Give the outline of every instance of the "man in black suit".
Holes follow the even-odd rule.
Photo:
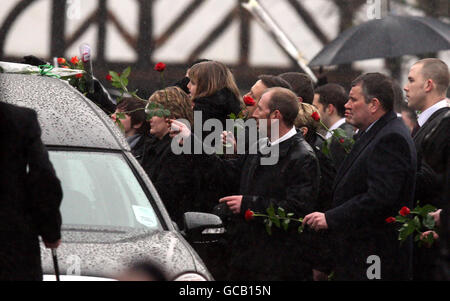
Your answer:
[[[450,109],[446,98],[446,94],[449,84],[449,72],[448,67],[443,61],[433,58],[429,58],[417,62],[411,68],[408,77],[408,82],[404,88],[408,102],[408,106],[413,109],[420,112],[418,119],[418,124],[421,128],[416,128],[413,132],[414,141],[416,146],[418,159],[418,169],[415,194],[415,201],[419,200],[421,205],[430,204],[438,208],[443,208],[448,201],[444,196],[444,190],[446,185],[444,175],[442,171],[437,170],[436,166],[442,165],[442,167],[445,163],[442,158],[440,164],[435,164],[434,168],[427,164],[423,157],[428,157],[445,158],[444,149],[436,150],[434,148],[433,153],[428,153],[424,146],[424,142],[429,134],[440,125],[445,115]],[[416,250],[414,258],[414,280],[432,280],[434,276],[434,270],[437,268],[434,263],[437,256],[437,247],[429,249],[421,248]],[[450,134],[445,127],[439,127],[439,132],[433,134],[434,139],[449,139]]]
[[[346,122],[344,117],[345,111],[345,104],[348,100],[348,96],[344,88],[337,84],[327,84],[315,90],[313,104],[319,111],[321,118],[321,120],[330,131],[340,128],[340,129],[344,130],[349,138],[353,138],[354,132],[353,126]],[[327,131],[325,138],[328,139],[332,139],[329,147],[330,151],[330,156],[337,171],[345,158],[347,153],[337,138],[332,135],[333,134]]]
[[[318,212],[307,215],[303,223],[316,230],[328,230],[335,244],[335,275],[338,280],[366,280],[371,279],[394,280],[408,280],[411,275],[411,260],[412,245],[410,240],[401,245],[398,239],[398,233],[392,224],[386,224],[385,219],[390,216],[395,216],[402,206],[412,207],[416,167],[416,154],[414,144],[407,128],[393,111],[393,91],[390,79],[379,73],[369,73],[359,77],[353,82],[346,108],[346,121],[359,129],[361,135],[346,158],[337,174],[333,189],[333,208],[324,213]]]
[[[40,249],[38,236],[41,236],[47,248],[57,248],[60,243],[61,216],[59,210],[62,194],[60,183],[49,160],[48,154],[40,138],[41,132],[36,116],[33,110],[0,102],[0,135],[2,143],[0,150],[0,183],[1,187],[0,208],[0,280],[42,280],[42,271],[40,257]]]

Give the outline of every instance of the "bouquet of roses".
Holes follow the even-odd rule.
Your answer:
[[[432,245],[434,241],[434,238],[432,234],[425,236],[425,238],[422,238],[423,233],[427,231],[436,231],[435,226],[435,221],[433,217],[429,213],[436,211],[436,208],[430,205],[426,205],[422,207],[418,206],[411,211],[408,207],[404,207],[399,211],[399,215],[395,217],[389,217],[386,219],[386,223],[397,223],[401,224],[398,237],[399,241],[403,242],[411,235],[415,234],[414,241],[418,243],[419,246],[422,246],[424,242],[427,245]]]

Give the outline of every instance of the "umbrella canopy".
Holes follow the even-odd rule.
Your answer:
[[[450,25],[433,18],[405,16],[388,16],[382,19],[375,19],[349,29],[345,31],[329,44],[325,46],[317,56],[310,62],[309,66],[313,66],[336,65],[365,59],[395,57],[411,54],[419,54],[443,50],[450,49]]]

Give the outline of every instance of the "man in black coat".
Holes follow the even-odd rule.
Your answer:
[[[297,218],[316,210],[318,189],[320,173],[317,159],[312,148],[295,129],[294,122],[298,112],[297,96],[293,92],[283,88],[271,88],[264,93],[253,115],[261,129],[263,120],[267,120],[267,132],[271,133],[271,124],[279,122],[278,139],[269,134],[263,141],[267,148],[263,150],[264,146],[255,154],[243,155],[236,159],[224,160],[216,156],[195,156],[196,166],[211,176],[218,178],[229,194],[219,201],[224,204],[235,214],[231,226],[231,245],[230,280],[302,280],[312,277],[311,268],[303,259],[301,252],[302,248],[301,236],[297,232],[298,225],[290,226],[287,232],[274,226],[270,236],[266,231],[262,218],[256,218],[251,221],[245,221],[244,216],[247,210],[263,213],[272,205],[276,208],[281,207],[288,213],[293,213]]]
[[[398,239],[398,233],[393,225],[385,222],[386,217],[394,216],[404,206],[412,207],[416,167],[416,154],[414,144],[407,128],[393,111],[393,92],[390,78],[378,73],[370,73],[361,76],[353,82],[349,100],[346,105],[346,121],[359,129],[362,134],[345,160],[337,174],[333,189],[333,208],[324,213],[316,212],[305,217],[304,224],[316,230],[328,230],[335,243],[335,275],[338,280],[367,280],[371,279],[394,280],[408,280],[411,275],[411,266],[410,262],[412,249],[411,240],[405,242],[401,245]]]
[[[42,280],[42,271],[40,257],[40,249],[38,236],[41,236],[47,248],[57,248],[60,242],[61,217],[59,209],[62,198],[62,192],[60,183],[49,160],[48,154],[40,138],[41,131],[36,117],[36,113],[32,110],[0,102],[0,135],[2,143],[0,150],[0,164],[2,168],[0,172],[1,195],[0,200],[0,280]]]
[[[419,128],[413,131],[414,141],[416,146],[418,159],[418,168],[415,195],[415,201],[420,201],[420,205],[430,204],[438,208],[443,208],[449,200],[444,197],[445,186],[449,183],[444,181],[445,178],[443,170],[438,170],[437,166],[445,166],[445,160],[444,149],[424,149],[424,142],[426,138],[431,132],[435,132],[433,136],[433,140],[442,139],[449,139],[450,133],[445,127],[438,127],[441,123],[446,113],[450,111],[446,97],[446,93],[449,85],[449,72],[448,67],[443,61],[433,58],[429,58],[417,62],[411,68],[408,77],[408,82],[404,88],[408,101],[408,106],[413,109],[420,112],[418,119]],[[414,259],[414,280],[433,280],[435,271],[438,267],[435,264],[435,259],[438,255],[438,247],[429,248],[416,248]],[[439,158],[440,162],[432,167],[424,160],[424,157],[432,157]],[[434,131],[437,127],[439,132]],[[428,141],[429,144],[434,142]]]
[[[348,95],[343,87],[337,84],[327,84],[320,87],[315,90],[313,104],[319,111],[321,118],[321,120],[330,131],[326,133],[325,139],[331,139],[331,142],[329,146],[330,153],[330,157],[332,160],[337,171],[347,155],[347,153],[345,149],[336,137],[332,135],[331,131],[338,129],[342,129],[349,138],[353,138],[354,133],[354,129],[352,125],[346,122],[344,117],[345,111],[345,105],[348,99]]]

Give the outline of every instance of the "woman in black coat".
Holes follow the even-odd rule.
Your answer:
[[[186,93],[181,89],[177,87],[170,87],[156,92],[149,98],[149,103],[155,103],[162,106],[166,110],[170,111],[170,116],[163,117],[153,116],[150,120],[150,131],[151,137],[146,145],[145,161],[143,163],[143,167],[151,179],[171,217],[177,223],[179,227],[182,227],[182,219],[184,212],[196,210],[193,204],[192,185],[192,166],[191,161],[188,155],[177,155],[173,153],[171,146],[172,140],[169,134],[170,125],[167,119],[185,119],[192,123],[192,112],[190,99]]]
[[[305,139],[313,149],[319,162],[320,172],[320,177],[317,208],[320,208],[325,211],[331,209],[332,193],[332,188],[334,180],[336,176],[336,170],[331,157],[326,156],[322,151],[322,145],[326,139],[318,133],[320,127],[320,123],[312,118],[312,114],[315,112],[319,113],[315,107],[306,103],[299,103],[299,112],[295,124],[299,131],[301,131]],[[313,268],[313,274],[314,280],[326,280],[326,274],[331,272],[332,262],[332,253],[328,235],[324,233],[310,233],[311,243],[308,252]]]
[[[230,70],[222,63],[214,61],[207,61],[195,65],[191,67],[188,74],[190,80],[188,87],[193,104],[193,108],[194,112],[202,112],[202,126],[207,120],[216,119],[220,120],[224,131],[226,128],[226,119],[230,119],[230,114],[234,114],[237,116],[243,107],[238,87]],[[203,139],[211,132],[206,130],[203,134]]]
[[[195,119],[195,123],[201,123],[202,127],[207,120],[215,119],[219,120],[222,126],[222,130],[214,129],[216,133],[222,133],[226,128],[226,120],[230,118],[230,114],[234,114],[237,116],[244,106],[241,100],[238,87],[230,70],[222,63],[214,61],[207,61],[196,64],[189,69],[188,74],[190,81],[188,84],[194,112],[194,119],[197,114],[201,113],[201,119]],[[203,212],[211,212],[219,199],[225,195],[217,188],[222,186],[213,180],[215,177],[206,173],[201,173],[196,170],[193,175],[196,179],[195,183],[196,199],[200,207],[198,209]],[[202,137],[199,137],[199,133],[194,133],[197,137],[203,141],[212,131],[202,130]],[[216,138],[221,140],[220,135]]]

